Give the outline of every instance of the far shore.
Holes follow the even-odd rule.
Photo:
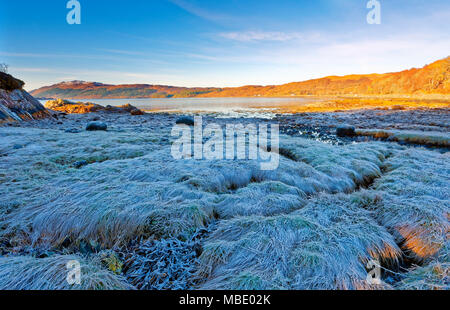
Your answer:
[[[259,105],[254,102],[250,109],[261,109],[261,111],[269,109],[274,113],[284,114],[303,113],[349,112],[360,110],[404,110],[427,109],[450,109],[450,96],[446,95],[440,95],[433,98],[413,97],[406,96],[402,97],[378,96],[322,96],[258,97],[212,97],[168,98],[82,98],[84,99],[71,98],[67,100],[77,103],[83,102],[86,103],[97,100],[130,100],[129,103],[134,104],[132,100],[147,100],[154,99],[159,101],[169,100],[167,101],[175,100],[181,104],[184,100],[198,100],[202,102],[210,100],[231,99],[274,99],[278,98],[283,99],[291,98],[308,99],[300,104],[292,103],[268,105]],[[179,112],[175,105],[172,110],[161,109],[157,107],[139,107],[144,111],[149,113],[158,112]],[[242,110],[249,108],[243,104]],[[38,99],[43,101],[51,100],[47,98],[43,99]],[[222,107],[227,108],[226,102]],[[196,112],[196,109],[192,109],[191,112]]]

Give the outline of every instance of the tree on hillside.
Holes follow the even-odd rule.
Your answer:
[[[7,73],[8,71],[8,65],[4,63],[0,63],[0,72]]]

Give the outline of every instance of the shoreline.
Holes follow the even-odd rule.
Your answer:
[[[295,100],[295,98],[285,97],[255,97],[229,97],[227,98],[187,98],[191,101],[184,107],[182,98],[174,98],[154,99],[158,106],[154,107],[150,107],[152,98],[98,99],[97,104],[104,107],[110,105],[112,100],[117,100],[117,107],[125,103],[135,105],[139,108],[148,113],[162,112],[189,113],[214,113],[214,108],[220,113],[227,110],[230,112],[238,111],[267,112],[286,114],[304,113],[352,112],[367,110],[408,110],[437,109],[450,110],[450,100],[428,99],[377,98],[371,97],[362,98],[348,97],[310,97],[305,102],[276,102],[261,104],[258,105],[258,99],[290,99]],[[208,99],[213,100],[211,107],[196,107],[195,99],[199,101],[199,105],[208,101]],[[247,100],[256,99],[256,102],[243,102],[241,107],[232,101],[234,99],[243,99]],[[75,104],[92,104],[87,98],[82,101],[75,99],[67,99]],[[228,104],[219,100],[223,99],[231,100]],[[148,100],[151,102],[146,103],[139,102],[140,101]],[[172,107],[163,107],[164,103]],[[176,101],[180,101],[180,107],[177,108],[178,102]],[[300,97],[297,99],[305,99],[308,97]]]

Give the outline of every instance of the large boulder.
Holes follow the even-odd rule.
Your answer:
[[[178,118],[175,124],[182,125],[194,126],[195,124],[194,118],[187,116],[183,116],[179,118]]]
[[[86,130],[89,131],[107,131],[107,124],[103,122],[95,121],[91,122],[89,122],[86,127]]]

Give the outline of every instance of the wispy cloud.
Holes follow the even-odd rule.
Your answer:
[[[4,52],[0,52],[0,56],[14,57],[33,58],[42,58],[61,57],[67,57],[66,55],[50,54],[31,53],[16,53]]]
[[[54,71],[48,68],[29,67],[28,67],[15,67],[13,68],[15,72],[32,73],[49,73],[54,72]]]
[[[140,56],[144,56],[148,55],[148,53],[125,50],[109,49],[98,48],[100,49],[96,49],[96,50],[109,53],[124,55]]]
[[[170,0],[168,1],[189,13],[196,16],[206,20],[218,23],[230,20],[232,18],[229,16],[213,12],[209,10],[199,7],[195,5],[190,2],[183,0]]]
[[[66,53],[68,54],[59,54],[37,53],[32,53],[10,52],[0,52],[0,56],[10,57],[15,58],[65,58],[73,59],[75,58],[82,59],[105,59],[105,55],[90,55],[72,54]],[[109,57],[110,60],[113,57]]]
[[[320,39],[320,34],[316,33],[312,34],[308,34],[297,32],[275,32],[253,31],[242,31],[240,32],[227,32],[219,33],[219,37],[227,39],[232,40],[243,42],[270,41],[277,41],[282,42],[289,41],[304,40],[311,41]]]

